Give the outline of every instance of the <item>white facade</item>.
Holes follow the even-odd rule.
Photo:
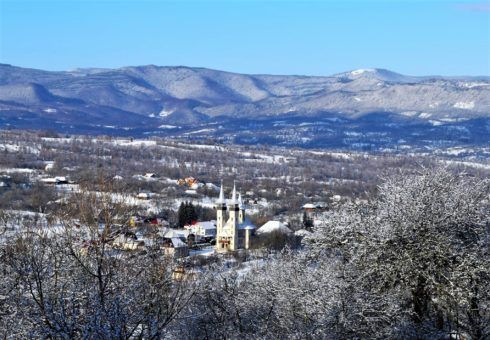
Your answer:
[[[224,196],[223,186],[221,186],[220,195],[215,205],[217,214],[216,225],[216,250],[219,252],[223,252],[234,251],[241,248],[249,249],[250,241],[251,232],[256,228],[245,218],[245,210],[240,194],[237,200],[236,188],[234,184],[231,200],[225,201]]]

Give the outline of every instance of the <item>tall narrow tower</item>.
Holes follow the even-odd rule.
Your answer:
[[[238,223],[240,224],[244,222],[245,216],[245,208],[242,199],[241,193],[239,193],[238,198],[239,211],[238,218]]]
[[[239,214],[239,203],[237,199],[236,190],[236,186],[234,182],[234,185],[231,198],[228,202],[229,219],[228,220],[225,227],[230,238],[229,250],[236,250],[238,247],[238,228],[239,220],[238,222]]]
[[[215,205],[217,217],[216,224],[217,228],[216,233],[217,236],[216,241],[216,247],[219,251],[219,247],[221,247],[220,240],[220,236],[222,236],[224,231],[225,221],[226,216],[225,214],[226,208],[226,204],[224,196],[223,183],[221,183],[219,198],[216,200]]]

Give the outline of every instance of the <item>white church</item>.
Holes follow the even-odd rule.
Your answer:
[[[221,184],[220,194],[215,204],[217,216],[216,221],[216,251],[221,253],[230,251],[234,251],[238,249],[249,249],[250,245],[250,239],[255,226],[245,217],[245,207],[242,201],[241,194],[237,196],[235,183],[233,189],[231,199],[225,200],[224,196],[223,185]]]

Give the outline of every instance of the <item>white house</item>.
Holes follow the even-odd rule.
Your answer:
[[[198,222],[195,224],[184,227],[189,230],[189,233],[196,235],[196,239],[205,238],[214,238],[216,235],[217,229],[216,224],[216,220],[213,220],[209,221],[204,221]]]

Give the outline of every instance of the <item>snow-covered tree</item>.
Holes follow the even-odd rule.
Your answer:
[[[343,328],[342,333],[357,336],[439,336],[450,333],[464,334],[473,338],[482,338],[490,336],[489,263],[489,234],[488,205],[489,181],[469,177],[464,174],[456,175],[445,169],[424,169],[420,174],[401,174],[387,178],[379,188],[379,197],[374,203],[366,206],[351,205],[329,215],[309,240],[310,248],[320,261],[326,256],[338,259],[339,284],[342,288],[342,308],[339,312],[339,322]]]

